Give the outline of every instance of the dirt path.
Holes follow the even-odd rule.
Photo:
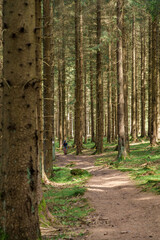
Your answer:
[[[95,157],[91,156],[80,156],[66,155],[68,156],[59,155],[57,158],[58,165],[63,166],[71,162],[74,162],[78,168],[82,168],[87,170],[93,174],[93,176],[86,185],[88,189],[86,196],[89,200],[92,207],[96,208],[96,212],[94,212],[92,222],[86,227],[89,232],[88,236],[87,236],[82,239],[93,240],[129,240],[133,239],[140,240],[145,239],[160,240],[160,196],[158,196],[148,193],[141,192],[140,188],[135,187],[135,185],[129,178],[127,174],[117,171],[99,167],[95,167],[94,164]]]

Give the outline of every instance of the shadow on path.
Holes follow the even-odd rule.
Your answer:
[[[82,168],[92,173],[93,177],[86,184],[87,189],[86,196],[89,200],[92,207],[96,209],[91,218],[89,226],[86,227],[90,234],[89,235],[78,239],[97,240],[129,240],[133,239],[140,240],[144,239],[145,240],[151,239],[156,240],[160,240],[160,196],[142,192],[140,188],[136,187],[134,182],[130,180],[127,174],[115,170],[111,170],[107,168],[98,167],[94,166],[95,156],[90,156],[58,155],[56,162],[59,166],[64,166],[72,162],[76,165],[75,168]]]

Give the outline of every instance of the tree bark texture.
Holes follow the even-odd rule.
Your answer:
[[[133,17],[132,32],[132,109],[131,109],[132,111],[131,115],[132,115],[131,132],[133,142],[135,142],[137,138],[136,133],[136,54],[135,37],[135,13]]]
[[[78,155],[81,153],[82,147],[83,124],[83,29],[82,10],[81,2],[82,1],[78,0],[76,1],[75,2],[75,39],[76,59],[76,81],[75,79],[76,84],[76,88],[75,92],[76,94],[75,113],[75,127],[76,153]]]
[[[102,153],[103,151],[103,135],[104,137],[103,128],[103,90],[103,83],[101,73],[101,45],[100,47],[101,41],[101,0],[97,0],[97,43],[98,47],[97,54],[97,74],[96,78],[97,84],[96,82],[97,90],[96,88],[97,98],[96,96],[97,102],[97,138],[96,143],[97,149],[97,153]]]
[[[145,54],[145,28],[142,27],[142,23],[141,25],[141,137],[144,137],[146,135],[145,130],[145,99],[146,101],[145,96],[145,63],[146,59]]]
[[[95,142],[95,133],[94,129],[95,125],[94,116],[94,101],[93,86],[93,65],[92,54],[90,51],[90,94],[91,110],[91,141],[94,142]],[[92,47],[91,35],[90,38],[90,47]]]
[[[118,30],[119,36],[118,34],[117,51],[117,74],[118,80],[117,78],[118,90],[118,159],[122,159],[125,158],[126,154],[126,150],[125,133],[124,121],[125,121],[124,101],[124,85],[123,66],[123,22],[123,10],[124,4],[123,0],[117,0],[117,24]]]
[[[152,112],[151,108],[152,104],[152,89],[151,85],[152,87],[151,81],[152,83],[152,49],[151,51],[152,47],[152,28],[151,19],[149,16],[148,25],[149,38],[148,47],[148,136],[151,137],[151,120]]]
[[[53,137],[52,133],[53,125],[53,94],[51,76],[51,60],[50,56],[51,52],[51,28],[50,7],[50,0],[44,0],[43,3],[43,28],[44,28],[43,32],[44,36],[43,43],[43,68],[44,88],[44,143],[45,163],[45,171],[48,177],[50,177],[52,172],[52,165],[53,160],[52,153],[52,141]]]
[[[151,137],[150,142],[152,146],[156,145],[157,133],[157,89],[156,91],[157,85],[157,80],[156,63],[156,37],[157,23],[157,19],[153,19],[155,20],[152,20],[152,86],[152,109],[151,126]]]
[[[110,144],[112,140],[112,116],[111,118],[112,114],[112,77],[111,68],[112,64],[111,51],[111,42],[109,45],[109,66],[108,71],[109,69],[108,78],[108,129],[107,134],[108,132],[107,138],[107,140]]]
[[[0,210],[4,209],[0,214],[0,226],[6,235],[8,240],[20,240],[25,239],[32,240],[39,239],[40,235],[38,215],[38,200],[37,193],[38,171],[38,148],[37,119],[37,98],[38,94],[36,68],[36,36],[35,1],[31,0],[25,1],[20,0],[8,1],[3,1],[3,23],[4,27],[3,31],[4,35],[3,37],[4,41],[3,52],[4,59],[3,68],[3,88],[4,92],[3,97],[3,135],[2,168],[1,174],[2,176],[0,195]]]

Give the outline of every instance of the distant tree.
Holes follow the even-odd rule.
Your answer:
[[[76,81],[75,79],[76,86],[75,95],[76,100],[75,107],[75,136],[76,150],[76,154],[79,155],[81,153],[82,149],[82,144],[83,124],[83,27],[82,10],[81,1],[79,0],[75,0],[75,35],[76,63]]]
[[[101,45],[100,47],[101,41],[101,0],[97,0],[97,49],[97,66],[96,71],[97,69],[96,84],[96,94],[97,108],[96,106],[97,112],[97,118],[96,116],[97,124],[97,128],[96,141],[97,153],[102,153],[103,151],[103,138],[104,134],[103,129],[103,90],[102,71],[101,51]]]
[[[45,171],[48,177],[50,177],[52,172],[53,158],[52,153],[52,149],[53,131],[52,133],[53,125],[53,106],[52,108],[53,102],[53,92],[52,88],[51,69],[51,34],[52,30],[51,26],[51,22],[50,13],[51,15],[50,9],[51,11],[50,4],[50,0],[44,0],[43,3],[43,39],[43,68],[44,88],[44,146],[45,166]]]
[[[117,73],[118,93],[118,159],[122,159],[126,157],[126,146],[125,133],[125,129],[124,125],[125,121],[124,100],[124,84],[123,65],[123,14],[124,4],[123,0],[117,0],[117,22],[118,32],[117,51]]]

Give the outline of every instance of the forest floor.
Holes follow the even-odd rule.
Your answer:
[[[91,172],[92,176],[86,184],[87,190],[85,195],[89,200],[90,204],[95,210],[90,217],[90,222],[87,221],[87,226],[83,225],[86,231],[85,235],[81,237],[77,237],[76,240],[80,239],[95,240],[127,240],[134,239],[139,240],[146,239],[144,240],[151,239],[156,240],[160,239],[160,196],[150,193],[142,192],[141,189],[135,186],[135,182],[132,181],[127,174],[116,170],[112,170],[107,167],[95,166],[96,156],[92,156],[84,155],[80,156],[68,155],[67,156],[61,155],[57,155],[57,164],[60,166],[66,166],[66,164],[74,163],[76,168],[84,169]]]
[[[58,153],[56,157],[55,166],[62,167],[70,166],[70,169],[83,169],[88,171],[91,175],[87,181],[84,181],[84,185],[87,189],[84,195],[91,209],[95,211],[88,211],[88,214],[84,217],[78,227],[74,226],[72,227],[72,231],[74,234],[67,237],[56,237],[51,239],[98,240],[129,240],[134,239],[139,240],[146,239],[160,240],[160,197],[159,192],[160,187],[159,180],[160,176],[159,157],[159,147],[155,150],[148,148],[148,144],[146,144],[131,147],[135,154],[134,158],[132,155],[124,167],[123,163],[117,166],[117,162],[115,160],[116,152],[112,151],[108,148],[106,153],[99,155],[91,155],[91,150],[84,150],[83,155],[77,156],[72,152],[72,154],[64,155],[62,153]],[[139,181],[138,184],[129,173],[130,170]],[[139,155],[139,162],[140,163],[136,163]],[[156,192],[153,193],[147,190],[152,190]],[[116,171],[114,168],[113,164],[116,165]],[[144,155],[142,157],[142,151]],[[141,183],[141,186],[137,185]],[[68,217],[69,212],[67,214]]]

